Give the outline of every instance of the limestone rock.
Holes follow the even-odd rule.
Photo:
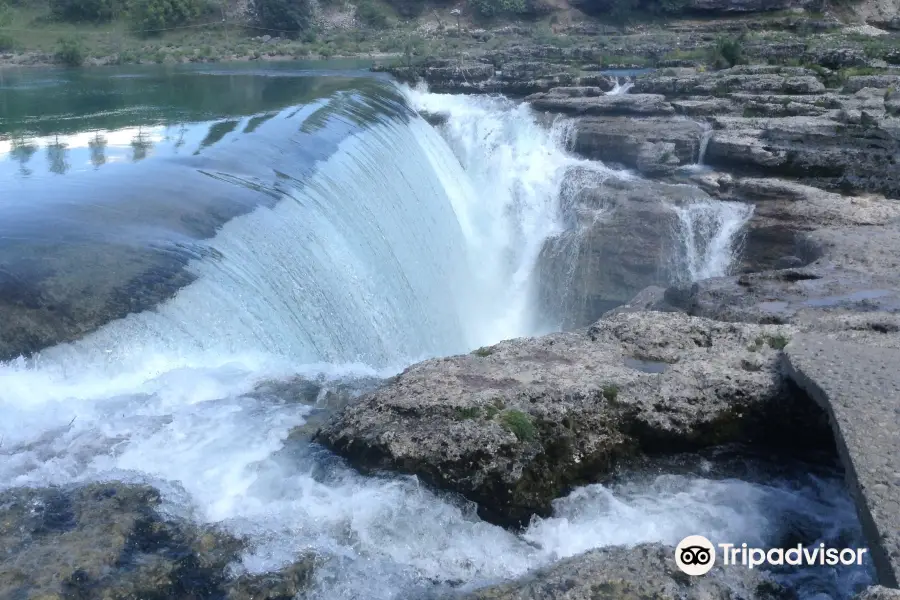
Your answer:
[[[581,155],[610,164],[620,164],[629,168],[640,170],[640,165],[646,168],[647,164],[640,160],[645,144],[671,144],[668,148],[671,153],[666,160],[667,165],[682,165],[697,163],[704,128],[700,123],[684,118],[666,118],[650,117],[638,119],[611,116],[613,117],[582,117],[577,119],[573,141],[573,149]]]
[[[668,285],[679,278],[677,259],[680,255],[678,217],[673,207],[710,198],[695,187],[670,185],[640,180],[626,180],[610,177],[600,186],[566,193],[563,211],[568,230],[546,241],[541,251],[536,269],[538,284],[540,313],[565,330],[587,326],[612,307],[627,301],[648,285]],[[578,174],[572,173],[573,182],[579,180]]]
[[[390,383],[343,410],[317,432],[315,439],[363,469],[386,469],[414,474],[430,485],[458,493],[478,504],[479,515],[494,523],[517,526],[535,514],[548,515],[552,501],[576,485],[599,480],[621,459],[639,452],[687,450],[730,442],[777,443],[778,439],[815,445],[822,443],[821,415],[809,414],[809,402],[795,403],[777,371],[778,350],[792,331],[785,327],[730,324],[665,313],[632,313],[597,322],[587,331],[511,340],[466,355],[426,361],[410,367]],[[801,441],[798,430],[813,437]],[[781,427],[790,427],[791,435],[784,434]],[[803,428],[794,426],[802,418]]]
[[[674,108],[665,100],[664,96],[656,94],[622,94],[598,96],[583,96],[579,97],[551,92],[534,94],[525,98],[536,110],[550,111],[578,115],[636,115],[653,116],[674,114]]]

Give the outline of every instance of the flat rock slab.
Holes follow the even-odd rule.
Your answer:
[[[880,582],[888,587],[897,587],[900,579],[900,350],[841,342],[819,334],[797,334],[785,349],[785,364],[788,375],[829,413],[837,442],[857,504]]]

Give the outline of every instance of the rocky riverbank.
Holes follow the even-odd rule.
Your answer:
[[[892,433],[900,424],[900,379],[886,367],[872,375],[872,360],[893,356],[900,345],[900,188],[895,178],[900,157],[900,123],[897,90],[900,72],[882,65],[877,74],[855,75],[839,70],[853,53],[813,57],[813,67],[757,65],[718,70],[678,67],[637,75],[628,93],[610,93],[619,83],[609,76],[562,72],[556,56],[522,66],[501,57],[469,63],[433,62],[425,67],[393,69],[394,74],[444,91],[517,93],[549,119],[573,118],[572,151],[635,171],[650,180],[610,179],[577,194],[568,206],[571,229],[548,242],[542,277],[544,305],[572,332],[504,342],[469,355],[422,362],[337,415],[318,432],[317,439],[361,468],[413,473],[435,487],[455,491],[476,503],[483,518],[511,526],[548,513],[551,501],[576,485],[598,480],[634,457],[733,442],[771,446],[782,440],[825,450],[834,441],[823,427],[830,417],[883,585],[896,587],[899,559],[893,532],[900,491],[900,454]],[[671,207],[699,201],[737,202],[754,207],[736,274],[666,287],[676,278],[658,263],[671,246]],[[540,597],[560,575],[552,569],[477,597]],[[562,273],[576,301],[552,305],[563,284]],[[862,441],[875,423],[885,428],[875,444]],[[842,370],[815,366],[825,351]],[[565,253],[578,239],[588,250]],[[899,592],[874,587],[869,596]],[[786,347],[791,367],[783,367]]]

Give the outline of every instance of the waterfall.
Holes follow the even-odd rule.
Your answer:
[[[711,124],[705,121],[700,123],[702,129],[699,141],[697,161],[697,166],[703,166],[708,144],[712,136],[713,130]]]
[[[606,95],[615,95],[626,94],[634,85],[632,81],[626,79],[625,83],[621,83],[619,78],[616,76],[614,87],[610,91],[606,92]]]
[[[580,488],[555,503],[554,514],[536,519],[521,533],[478,521],[470,507],[425,487],[415,477],[369,477],[352,470],[302,437],[312,410],[290,385],[293,378],[314,379],[326,386],[356,378],[389,377],[419,358],[465,351],[503,338],[533,333],[532,272],[544,242],[568,225],[560,222],[560,198],[592,188],[614,172],[566,152],[571,121],[543,128],[528,107],[501,98],[450,96],[405,90],[412,107],[450,115],[438,131],[408,110],[369,119],[372,110],[341,98],[281,113],[185,162],[166,160],[167,175],[141,207],[144,220],[154,209],[180,227],[178,240],[197,250],[189,262],[190,282],[158,306],[109,322],[76,342],[50,347],[34,357],[0,364],[0,488],[67,484],[110,479],[151,484],[163,494],[161,511],[219,525],[248,542],[237,571],[270,572],[314,551],[318,562],[306,597],[312,600],[385,600],[449,596],[462,584],[476,586],[519,575],[590,548],[655,541],[671,544],[700,530],[717,539],[772,546],[785,536],[772,525],[826,513],[833,532],[852,531],[855,515],[838,478],[754,482],[690,475],[664,475]],[[737,233],[750,214],[749,207],[728,203],[697,203],[677,209],[688,277],[699,278],[727,270]],[[249,201],[209,227],[210,239],[184,239],[185,220],[177,213],[188,176],[195,186],[215,182],[217,199],[226,198],[232,181],[247,195],[263,189],[269,202]],[[143,168],[141,163],[118,174],[120,187]],[[605,207],[597,205],[580,218],[600,218]],[[302,137],[314,129],[326,132],[324,138]],[[160,218],[150,234],[170,223]]]
[[[676,237],[679,246],[674,271],[678,279],[686,282],[727,275],[740,252],[743,239],[742,235],[746,224],[752,216],[754,207],[749,204],[711,200],[700,200],[685,205],[672,207],[677,216]]]

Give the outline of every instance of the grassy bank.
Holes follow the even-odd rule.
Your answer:
[[[429,49],[429,43],[417,30],[418,22],[405,22],[397,18],[386,5],[379,5],[376,13],[378,28],[355,22],[352,26],[318,28],[318,32],[295,35],[259,27],[248,19],[225,14],[206,14],[188,23],[149,34],[135,31],[132,22],[124,16],[103,23],[69,22],[55,18],[49,6],[5,7],[0,6],[0,65],[31,65],[64,64],[71,66],[115,64],[209,62],[234,60],[327,58],[341,56],[370,57],[417,55]]]

